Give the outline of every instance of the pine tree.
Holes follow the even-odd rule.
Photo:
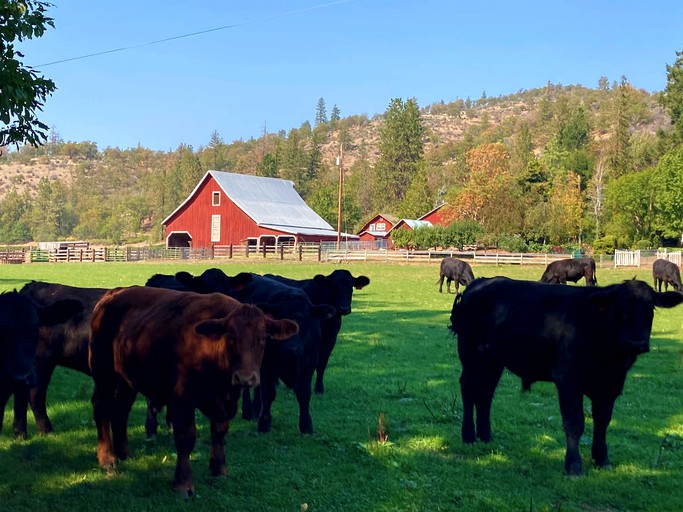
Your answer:
[[[315,124],[316,126],[328,123],[327,115],[326,110],[325,100],[321,97],[318,101],[316,111]]]
[[[425,129],[423,125],[418,106],[414,99],[404,101],[400,99],[393,99],[384,115],[384,121],[381,129],[379,146],[380,156],[375,167],[377,188],[374,200],[377,208],[382,207],[383,211],[396,212],[404,198],[410,183],[416,174],[424,159],[424,140]]]

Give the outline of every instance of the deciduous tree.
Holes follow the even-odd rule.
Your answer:
[[[49,127],[38,119],[37,111],[41,111],[47,98],[56,88],[53,81],[43,77],[37,70],[23,64],[24,54],[15,49],[15,42],[41,37],[48,27],[54,27],[54,20],[47,15],[47,9],[53,5],[47,2],[30,0],[4,0],[0,5],[0,146],[16,143],[41,144],[46,140]]]

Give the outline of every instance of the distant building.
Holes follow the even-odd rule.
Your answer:
[[[293,181],[211,170],[206,173],[186,200],[173,211],[162,223],[165,228],[166,247],[210,247],[214,245],[296,245],[306,242],[337,241],[337,231],[307,205],[295,190]],[[342,240],[359,240],[357,235],[342,233]]]
[[[379,213],[363,225],[363,226],[358,232],[359,239],[364,242],[374,242],[375,248],[387,248],[390,246],[389,233],[394,226],[399,220],[398,218],[392,215]]]
[[[430,222],[434,226],[438,225],[442,226],[446,226],[452,222],[452,216],[450,211],[449,213],[448,204],[443,202],[442,204],[433,209],[420,217],[418,220],[425,220]]]

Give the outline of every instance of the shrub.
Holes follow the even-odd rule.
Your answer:
[[[611,236],[606,236],[601,238],[597,239],[593,242],[593,250],[594,254],[599,255],[613,255],[616,248],[617,243],[615,237]]]

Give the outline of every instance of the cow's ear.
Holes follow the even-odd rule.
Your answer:
[[[277,311],[277,306],[272,305],[268,303],[256,303],[258,304],[253,304],[257,307],[265,314],[272,318],[276,315]]]
[[[605,313],[615,304],[616,300],[616,294],[601,290],[591,296],[590,300],[596,307],[600,313]]]
[[[368,277],[364,276],[361,276],[354,278],[353,284],[355,289],[359,289],[359,290],[370,284],[370,280]]]
[[[275,320],[269,317],[265,317],[266,331],[271,338],[277,340],[283,340],[288,339],[295,335],[299,332],[299,327],[297,323],[289,319]]]
[[[175,279],[180,283],[189,288],[192,284],[194,279],[194,276],[190,273],[186,271],[180,271],[175,274]]]
[[[246,272],[242,272],[230,278],[230,284],[232,288],[238,291],[244,288],[248,284],[253,281],[253,277],[251,273]]]
[[[200,322],[195,325],[195,332],[200,335],[208,338],[213,341],[216,341],[222,337],[226,332],[226,328],[223,322],[220,320],[213,319]]]
[[[676,291],[668,291],[666,292],[654,292],[655,305],[656,307],[671,308],[677,306],[683,302],[683,293]]]
[[[316,305],[311,307],[310,312],[313,317],[321,320],[325,320],[330,318],[334,316],[336,312],[336,308],[330,305],[324,304]]]
[[[84,307],[80,301],[73,299],[65,299],[56,302],[49,306],[36,306],[40,323],[45,326],[50,326],[66,322],[67,321],[74,316],[79,314],[83,311]]]
[[[326,283],[327,278],[325,275],[321,274],[318,274],[313,277],[313,280],[316,284],[321,285],[325,285]]]

